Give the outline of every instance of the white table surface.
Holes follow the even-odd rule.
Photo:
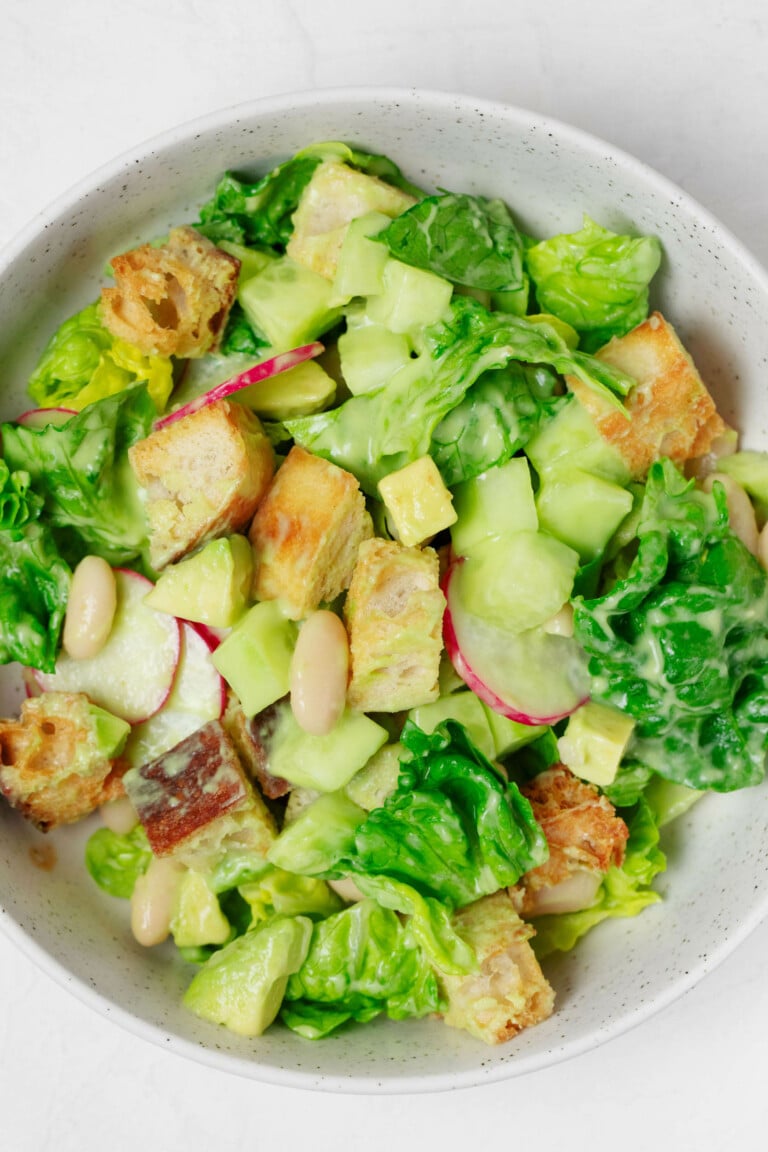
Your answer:
[[[60,192],[114,155],[183,120],[258,96],[318,87],[382,84],[442,89],[502,100],[571,122],[634,153],[685,188],[718,216],[768,265],[768,8],[763,0],[651,0],[628,6],[617,0],[527,0],[170,0],[3,0],[0,46],[0,244]],[[768,924],[763,924],[735,954],[682,1000],[625,1036],[574,1060],[506,1084],[436,1096],[340,1097],[267,1087],[204,1068],[149,1045],[102,1019],[36,970],[5,938],[0,938],[0,1147],[8,1152],[87,1152],[229,1148],[300,1150],[463,1149],[479,1142],[518,1149],[749,1150],[766,1147],[768,1118]]]

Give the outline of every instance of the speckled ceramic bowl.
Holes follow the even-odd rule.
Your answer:
[[[629,156],[568,127],[516,109],[449,94],[367,89],[313,92],[267,100],[225,111],[179,129],[116,160],[75,188],[28,228],[0,257],[0,363],[3,367],[2,417],[13,417],[25,406],[24,380],[54,325],[95,297],[103,262],[111,255],[193,216],[223,168],[262,171],[314,140],[339,139],[391,155],[417,183],[504,197],[525,229],[542,234],[578,228],[584,210],[612,229],[656,233],[666,253],[653,301],[676,323],[727,419],[743,431],[746,446],[765,446],[768,278],[749,255],[721,226],[677,188]],[[665,899],[634,920],[609,922],[597,928],[573,953],[546,967],[558,997],[553,1018],[502,1047],[488,1048],[436,1022],[376,1023],[318,1043],[303,1041],[279,1027],[257,1041],[240,1039],[194,1018],[179,1003],[190,974],[169,948],[145,951],[131,940],[125,903],[100,894],[84,872],[83,845],[91,827],[73,827],[44,839],[2,804],[0,816],[0,923],[35,962],[92,1006],[148,1039],[220,1069],[286,1085],[350,1092],[412,1092],[481,1084],[539,1069],[626,1031],[682,994],[737,946],[768,910],[768,796],[764,789],[706,798],[673,828],[666,842],[670,866],[658,885]],[[20,687],[8,676],[3,682],[2,713],[13,714],[19,705]]]

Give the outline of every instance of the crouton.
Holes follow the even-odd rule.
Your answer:
[[[473,946],[480,970],[461,976],[441,974],[440,981],[448,1004],[443,1016],[448,1025],[465,1030],[486,1043],[497,1044],[510,1039],[526,1028],[541,1022],[552,1014],[555,994],[544,976],[529,941],[535,930],[521,920],[507,894],[502,891],[467,906],[453,916],[453,923],[460,936]]]
[[[356,478],[336,465],[294,446],[279,470],[272,486],[256,512],[249,533],[255,554],[254,596],[260,600],[282,600],[291,619],[304,619],[323,602],[330,602],[348,587],[361,542],[372,536],[372,523]]]
[[[439,694],[438,679],[442,642],[442,623],[446,600],[439,586],[439,564],[436,552],[432,548],[419,549],[376,538],[361,544],[344,610],[350,640],[351,674],[347,698],[350,708],[362,711],[397,712],[434,701]]]
[[[7,800],[42,831],[79,820],[106,802],[123,795],[122,776],[128,766],[119,756],[130,726],[92,704],[83,693],[48,692],[22,703],[20,720],[0,720],[0,790]]]
[[[293,219],[294,228],[286,250],[289,257],[327,279],[334,279],[340,251],[349,224],[353,219],[373,211],[381,212],[390,217],[397,216],[415,203],[414,198],[407,193],[377,178],[355,170],[338,161],[325,161],[317,167],[303,193]]]
[[[632,376],[637,382],[624,401],[629,419],[581,381],[568,376],[567,384],[591,416],[602,436],[619,450],[635,479],[644,477],[653,461],[660,456],[667,456],[678,465],[707,453],[715,439],[725,431],[725,426],[692,360],[672,327],[659,312],[653,312],[649,318],[623,337],[613,339],[595,354],[598,359]]]
[[[273,449],[257,417],[240,404],[220,400],[155,431],[129,449],[129,460],[139,484],[146,490],[146,508],[150,531],[150,562],[157,571],[211,538],[237,532],[248,524],[270,483],[274,470]]]
[[[171,229],[167,243],[157,247],[146,244],[115,257],[111,262],[117,286],[103,289],[101,296],[101,317],[109,331],[147,353],[186,358],[202,356],[218,347],[232,303],[236,295],[240,262],[190,227]]]
[[[583,896],[582,908],[592,902],[603,874],[611,867],[622,865],[629,832],[626,823],[617,816],[612,804],[591,784],[581,781],[564,765],[559,765],[539,774],[520,789],[530,803],[549,845],[549,860],[524,875],[512,895],[519,913],[526,917],[555,911],[548,892],[556,886],[570,885],[570,900]],[[591,886],[585,873],[591,874],[593,882]],[[558,911],[566,910],[558,904]]]
[[[156,857],[173,856],[182,863],[202,870],[229,849],[238,846],[262,857],[277,835],[274,821],[263,801],[250,784],[231,739],[219,721],[211,721],[149,764],[129,770],[124,777],[125,791],[135,808]]]
[[[259,786],[263,795],[269,799],[278,799],[291,791],[292,786],[285,778],[273,776],[269,770],[269,739],[278,722],[281,706],[280,702],[271,705],[253,717],[247,717],[236,695],[230,691],[222,722],[233,742],[242,762]]]

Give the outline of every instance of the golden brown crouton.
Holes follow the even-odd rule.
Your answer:
[[[174,855],[190,866],[198,866],[216,857],[228,847],[240,846],[263,856],[276,834],[273,818],[247,778],[232,741],[219,721],[211,721],[149,764],[130,770],[124,778],[125,790],[136,810],[154,854],[159,857]]]
[[[692,360],[672,327],[657,311],[626,335],[612,340],[595,354],[598,359],[632,376],[637,382],[624,401],[629,419],[581,381],[568,376],[568,385],[592,417],[603,437],[619,449],[634,477],[643,478],[653,461],[660,456],[669,456],[677,465],[707,453],[714,439],[723,433],[725,426]]]
[[[372,525],[357,479],[347,471],[294,445],[277,474],[273,484],[254,516],[249,535],[255,552],[254,596],[260,600],[282,599],[291,618],[302,619],[324,602],[331,601],[349,586],[360,543],[372,536]]]
[[[289,257],[327,279],[333,279],[341,247],[349,224],[354,219],[375,210],[391,217],[397,216],[415,203],[414,198],[407,193],[377,178],[355,170],[338,161],[325,161],[317,167],[303,193],[298,208],[293,217],[294,229],[286,250]]]
[[[434,549],[406,547],[396,542],[375,538],[361,544],[344,609],[350,641],[351,675],[347,698],[349,706],[360,711],[397,712],[430,702],[437,698],[445,598],[439,586],[439,561]]]
[[[238,531],[247,525],[268,487],[274,471],[274,452],[261,424],[255,415],[236,402],[219,401],[158,429],[129,449],[129,460],[139,483],[146,491],[146,508],[150,529],[150,559],[153,567],[158,570],[211,538]]]
[[[612,804],[592,785],[580,780],[564,765],[558,765],[535,777],[520,789],[530,802],[535,816],[548,842],[550,853],[548,861],[523,876],[513,896],[518,909],[523,916],[532,916],[555,910],[546,903],[546,890],[578,878],[573,885],[574,895],[579,889],[586,894],[586,904],[591,903],[588,879],[581,874],[589,873],[598,881],[591,886],[592,899],[602,876],[611,866],[621,866],[629,833],[626,823],[617,816]]]
[[[282,705],[279,701],[251,718],[247,717],[234,693],[230,692],[222,723],[233,741],[242,762],[266,798],[275,800],[291,791],[292,786],[285,778],[273,776],[269,770],[269,739],[278,722]]]
[[[42,831],[83,818],[102,804],[123,794],[122,776],[128,765],[117,757],[110,760],[98,739],[94,716],[94,707],[84,694],[49,692],[23,701],[20,719],[0,721],[0,790],[7,800]]]
[[[158,248],[147,244],[115,257],[111,262],[117,286],[102,289],[101,308],[103,322],[112,333],[148,353],[188,358],[201,356],[217,347],[236,293],[240,263],[237,259],[213,245],[208,239],[188,226],[171,229],[167,242]]]
[[[480,970],[463,976],[441,975],[441,983],[449,1004],[443,1018],[447,1024],[465,1030],[486,1043],[495,1044],[509,1040],[525,1028],[537,1024],[551,1015],[554,1003],[554,992],[544,976],[528,940],[534,935],[534,929],[519,918],[508,895],[503,890],[467,906],[454,915],[453,923],[461,937],[474,948]]]

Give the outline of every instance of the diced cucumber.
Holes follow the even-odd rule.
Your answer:
[[[302,787],[315,789],[322,792],[331,792],[343,788],[349,781],[388,740],[387,731],[362,713],[346,711],[335,727],[327,735],[317,736],[309,734],[298,725],[290,709],[286,709],[281,715],[270,744],[270,773]]]
[[[545,725],[534,725],[521,722],[500,714],[484,704],[495,747],[495,758],[501,758],[531,743],[548,731]]]
[[[556,613],[570,596],[579,561],[575,551],[550,535],[540,532],[522,531],[506,537],[490,537],[478,544],[457,568],[454,578],[456,594],[467,610],[514,634],[542,625]]]
[[[384,229],[391,222],[390,217],[381,212],[373,211],[350,221],[339,255],[334,282],[334,292],[340,300],[347,300],[355,296],[369,296],[381,293],[384,288],[383,272],[390,255],[386,245],[368,238]]]
[[[254,716],[286,694],[289,688],[290,666],[297,633],[296,624],[286,617],[278,601],[264,601],[251,608],[214,652],[212,658],[213,664],[237,695],[247,716]]]
[[[333,402],[336,392],[336,383],[317,361],[309,360],[292,368],[243,389],[237,394],[238,402],[248,406],[261,417],[272,420],[285,420],[322,411]]]
[[[411,360],[411,344],[404,334],[392,332],[377,323],[349,329],[339,337],[338,344],[342,374],[349,391],[355,396],[378,389],[389,382],[393,375]]]
[[[564,468],[547,471],[535,499],[541,528],[578,552],[582,563],[588,563],[599,556],[623,520],[632,509],[633,499],[629,491],[612,482],[576,469]]]
[[[429,735],[443,722],[448,719],[460,722],[466,729],[472,741],[486,756],[492,759],[498,754],[490,724],[488,714],[482,702],[470,691],[464,690],[410,710],[408,717]]]
[[[449,305],[453,290],[450,282],[428,271],[412,267],[390,257],[383,268],[383,292],[369,299],[367,313],[371,320],[381,324],[394,332],[413,335],[442,317]]]
[[[261,272],[248,280],[239,288],[238,299],[249,321],[262,333],[276,352],[288,350],[314,340],[334,324],[341,314],[339,308],[333,302],[335,298],[332,284],[323,277],[283,256],[268,263]]]
[[[219,241],[216,246],[238,259],[241,265],[238,278],[238,287],[248,280],[262,272],[276,258],[273,254],[228,241]]]
[[[458,555],[465,555],[479,542],[490,536],[501,536],[524,530],[536,530],[538,522],[529,467],[525,457],[514,457],[500,466],[496,466],[456,487],[454,491],[454,505],[458,521],[452,526],[451,533],[454,552]]]
[[[540,476],[553,467],[578,469],[620,484],[625,484],[630,478],[629,471],[619,451],[601,436],[588,413],[576,398],[572,396],[526,445],[525,452]]]

